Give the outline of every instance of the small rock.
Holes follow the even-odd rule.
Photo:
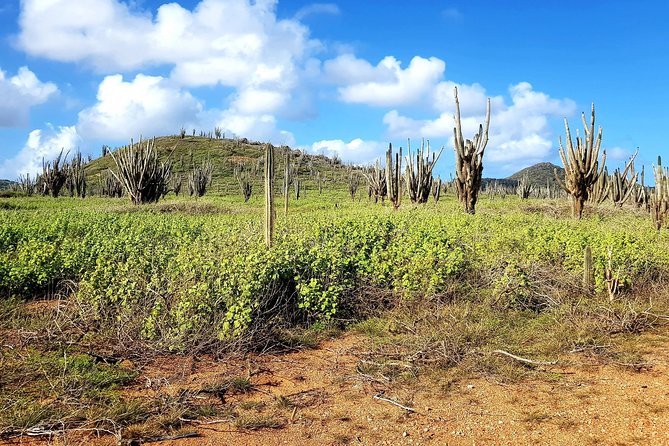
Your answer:
[[[468,384],[467,387],[467,389],[474,389],[475,386],[472,384]]]

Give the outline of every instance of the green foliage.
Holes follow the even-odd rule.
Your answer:
[[[74,297],[102,322],[135,327],[140,335],[167,348],[180,350],[209,335],[224,341],[271,323],[308,324],[345,316],[360,287],[372,287],[410,298],[448,293],[465,280],[502,299],[506,307],[538,310],[543,304],[534,299],[528,266],[542,266],[576,276],[583,270],[583,248],[592,248],[597,291],[605,290],[604,273],[611,249],[612,270],[627,288],[664,274],[669,267],[669,241],[665,233],[655,231],[647,219],[624,214],[573,221],[516,211],[490,209],[475,216],[459,214],[453,200],[441,200],[437,205],[389,212],[389,207],[375,206],[364,207],[349,201],[343,193],[326,198],[339,203],[339,207],[328,206],[326,200],[301,200],[287,218],[278,221],[274,245],[268,250],[262,242],[259,200],[242,205],[231,198],[207,198],[193,209],[185,207],[182,199],[136,211],[130,205],[119,207],[113,199],[92,199],[72,207],[72,199],[48,200],[40,197],[18,200],[12,209],[0,211],[0,296],[30,297],[51,289],[64,279],[79,285]],[[492,277],[492,282],[475,283],[477,277]]]

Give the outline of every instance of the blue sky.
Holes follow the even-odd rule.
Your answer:
[[[484,162],[484,176],[502,177],[539,161],[557,162],[558,135],[564,135],[563,117],[567,116],[573,129],[581,127],[579,114],[595,102],[611,169],[619,165],[639,147],[637,166],[650,164],[667,151],[664,133],[668,121],[669,31],[665,25],[669,12],[669,3],[657,1],[536,2],[460,1],[389,2],[385,1],[345,1],[318,3],[303,1],[181,0],[174,3],[158,0],[4,0],[0,12],[0,178],[15,178],[19,173],[38,170],[42,157],[51,158],[63,147],[98,156],[102,144],[116,146],[126,143],[131,137],[176,134],[181,127],[209,131],[219,125],[227,134],[294,146],[316,153],[336,154],[348,162],[369,162],[381,154],[389,142],[404,147],[409,136],[415,145],[425,136],[434,148],[447,147],[436,171],[446,177],[452,169],[453,86],[459,87],[465,133],[471,137],[484,117],[486,97],[492,100],[491,136]]]

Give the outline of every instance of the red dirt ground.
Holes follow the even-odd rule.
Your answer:
[[[642,335],[639,345],[647,346],[644,354],[650,365],[639,372],[616,364],[598,364],[595,359],[581,353],[565,355],[556,366],[547,367],[542,379],[513,384],[498,383],[482,378],[461,380],[448,388],[439,382],[439,377],[419,378],[387,387],[381,378],[370,379],[358,371],[359,353],[369,349],[369,340],[362,335],[348,334],[323,342],[318,348],[277,355],[258,355],[247,361],[217,362],[186,357],[164,358],[146,367],[133,392],[178,392],[185,388],[202,388],[203,384],[237,376],[251,376],[254,392],[226,397],[226,403],[235,407],[235,418],[261,423],[273,420],[282,427],[246,431],[232,421],[221,421],[210,424],[194,424],[186,430],[199,432],[201,437],[151,443],[166,446],[249,445],[490,445],[669,445],[669,332]],[[383,392],[381,396],[416,409],[412,414],[389,402],[373,398]],[[112,438],[97,440],[95,444],[115,444]]]

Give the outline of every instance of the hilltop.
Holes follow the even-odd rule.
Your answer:
[[[554,173],[554,169],[556,169],[559,176],[563,178],[564,176],[564,169],[549,162],[542,162],[521,170],[508,177],[508,180],[513,180],[515,185],[523,176],[527,175],[529,179],[530,184],[537,186],[546,186],[547,181],[550,183],[551,187],[557,186]]]
[[[0,179],[0,190],[10,189],[14,181],[9,180],[5,179]]]
[[[213,164],[212,186],[211,190],[217,193],[237,193],[238,185],[234,176],[234,169],[241,164],[252,173],[252,180],[259,188],[262,180],[262,160],[264,156],[264,143],[239,139],[218,139],[201,136],[187,136],[183,139],[178,136],[164,136],[155,138],[155,146],[160,158],[164,160],[170,159],[172,163],[172,171],[174,175],[182,175],[184,181],[183,186],[187,190],[187,175],[192,168],[208,160]],[[349,167],[345,165],[337,158],[330,158],[324,155],[309,154],[283,146],[275,152],[277,179],[279,183],[282,177],[285,150],[290,150],[292,163],[300,159],[299,174],[300,180],[310,189],[315,189],[317,176],[329,184],[339,188],[346,188]],[[91,161],[85,167],[86,175],[90,184],[96,185],[108,169],[115,168],[115,163],[111,155],[107,154]]]

